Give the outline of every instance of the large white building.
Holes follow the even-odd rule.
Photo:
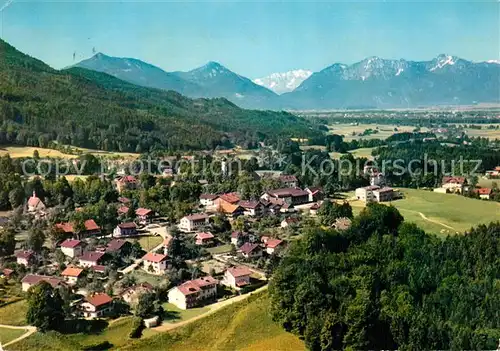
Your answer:
[[[380,202],[391,201],[394,197],[394,193],[393,189],[389,187],[385,187],[381,188],[380,186],[374,185],[364,187],[360,188],[356,188],[355,195],[357,199],[366,202]]]
[[[206,213],[203,213],[199,214],[194,214],[186,216],[182,218],[181,217],[180,223],[178,227],[181,231],[188,232],[196,231],[199,228],[209,225],[209,217]]]
[[[168,297],[169,302],[184,310],[190,308],[200,305],[202,303],[211,299],[215,299],[217,294],[217,287],[218,281],[209,275],[198,279],[187,281],[180,285],[169,290]]]
[[[240,266],[236,267],[232,267],[227,269],[224,275],[224,279],[222,280],[222,284],[230,287],[235,289],[239,289],[245,286],[250,284],[250,277],[252,273],[248,267],[244,266]]]
[[[167,255],[154,253],[149,251],[143,258],[143,267],[145,271],[155,274],[159,275],[164,274],[167,268]]]

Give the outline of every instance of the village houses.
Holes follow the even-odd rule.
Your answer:
[[[84,267],[90,267],[99,265],[100,262],[105,254],[104,252],[89,251],[85,251],[79,258],[79,266]]]
[[[195,244],[201,246],[210,246],[214,244],[214,240],[215,238],[213,234],[209,232],[200,232],[196,234],[195,240]]]
[[[42,200],[38,197],[37,196],[35,191],[34,190],[32,195],[28,200],[27,205],[27,209],[28,213],[35,215],[35,217],[40,218],[38,217],[43,217],[46,213],[45,214],[46,207]]]
[[[76,234],[74,227],[74,223],[60,223],[56,224],[56,228],[62,231],[66,234],[77,238],[78,239],[86,238],[92,236],[97,236],[101,234],[101,229],[92,218],[88,220],[84,221],[84,229],[80,232]]]
[[[22,291],[26,292],[31,287],[41,282],[42,281],[44,281],[48,283],[54,288],[65,285],[64,281],[63,280],[56,277],[41,275],[31,274],[27,274],[21,281],[22,287]]]
[[[169,290],[168,295],[168,301],[183,310],[198,306],[206,302],[216,298],[218,281],[210,276],[205,276],[197,279],[184,282],[184,283]]]
[[[78,281],[79,277],[81,277],[83,272],[83,269],[76,267],[68,267],[62,271],[61,275],[69,285],[75,285]]]
[[[137,226],[134,222],[129,222],[125,223],[122,223],[117,225],[113,232],[113,236],[118,238],[121,237],[125,237],[134,236],[138,235]]]
[[[262,249],[259,244],[251,243],[248,242],[244,244],[239,248],[239,252],[243,255],[242,256],[248,259],[258,258],[262,256]]]
[[[22,250],[24,251],[19,251],[15,253],[16,260],[17,264],[27,267],[33,264],[36,258],[34,252],[30,250]]]

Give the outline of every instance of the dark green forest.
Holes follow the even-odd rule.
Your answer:
[[[384,349],[416,350],[437,349],[496,349],[500,335],[500,223],[480,226],[463,235],[452,236],[442,240],[427,234],[413,224],[408,224],[394,207],[371,204],[354,220],[351,228],[343,232],[313,228],[306,230],[302,239],[293,244],[273,276],[270,286],[272,316],[286,329],[302,337],[311,350],[349,349],[353,350]]]
[[[300,137],[312,137],[322,134],[318,127],[303,119],[286,112],[244,110],[224,99],[190,99],[172,91],[165,91],[140,87],[117,79],[109,75],[79,68],[57,71],[38,60],[21,53],[5,42],[0,40],[0,144],[23,145],[45,147],[53,140],[61,144],[112,151],[149,152],[156,150],[213,149],[218,146],[242,145],[246,147],[255,147],[259,141],[274,141],[279,138]]]

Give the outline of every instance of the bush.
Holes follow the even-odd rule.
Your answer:
[[[139,338],[142,336],[142,332],[144,328],[144,326],[143,319],[139,317],[134,317],[131,330],[129,334],[129,337],[132,338]]]
[[[113,347],[113,343],[112,345],[109,341],[103,341],[98,343],[89,345],[84,347],[82,350],[85,351],[96,351],[107,350]]]

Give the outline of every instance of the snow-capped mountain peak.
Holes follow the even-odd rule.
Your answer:
[[[457,57],[449,55],[444,54],[440,54],[434,61],[436,62],[436,65],[429,70],[432,71],[433,71],[437,69],[440,69],[447,65],[454,65],[458,59]]]
[[[281,94],[292,91],[296,88],[305,80],[310,77],[313,72],[309,70],[299,69],[286,72],[277,73],[273,73],[268,76],[261,78],[256,79],[252,82],[265,87],[273,91],[278,94]]]

